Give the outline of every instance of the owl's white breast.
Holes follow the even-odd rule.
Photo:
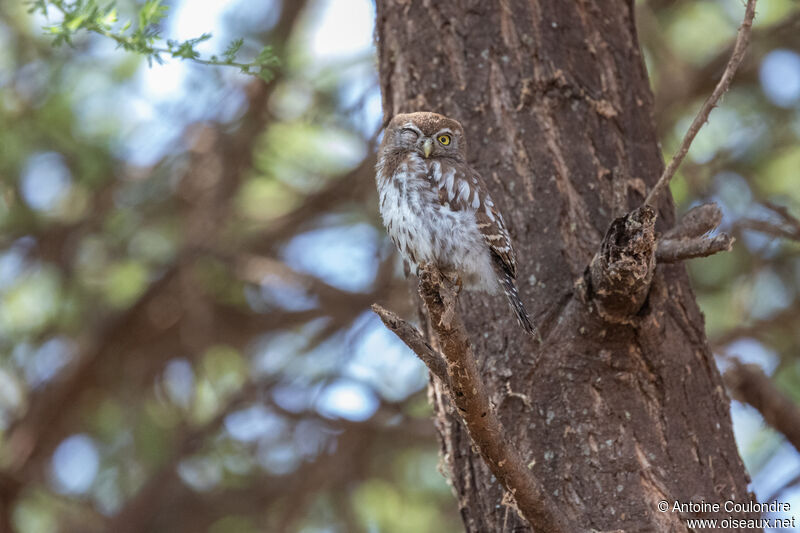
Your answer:
[[[469,202],[470,189],[463,180],[457,180],[453,167],[443,170],[438,161],[428,161],[411,152],[397,167],[390,179],[379,180],[379,196],[381,216],[388,233],[403,256],[410,264],[417,266],[421,263],[434,263],[442,269],[458,271],[466,288],[496,292],[499,288],[496,275],[492,266],[489,250],[477,226],[474,211],[480,206],[476,195]],[[467,209],[453,210],[448,204],[440,205],[438,200],[439,192],[437,186],[447,191],[447,198],[453,198],[462,194]]]

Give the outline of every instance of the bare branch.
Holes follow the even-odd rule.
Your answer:
[[[475,445],[491,471],[512,497],[522,517],[537,529],[554,533],[563,533],[580,531],[558,508],[548,493],[526,464],[514,445],[508,440],[506,432],[489,401],[465,328],[455,309],[458,289],[436,269],[423,266],[420,270],[419,293],[428,310],[431,326],[438,339],[448,379],[443,381],[444,389],[455,406]],[[426,352],[429,347],[414,328],[407,330],[390,321],[387,325],[424,360],[430,356]],[[372,306],[385,322],[384,316],[392,319],[392,315],[378,306]],[[421,343],[428,348],[418,351]]]
[[[450,383],[447,372],[447,366],[441,355],[435,352],[428,342],[427,343],[417,329],[394,313],[377,304],[373,304],[372,309],[381,319],[385,326],[393,332],[411,349],[436,377],[438,377],[444,384],[449,385]]]
[[[781,238],[791,240],[800,240],[800,232],[795,232],[783,226],[765,220],[749,219],[745,219],[735,224],[738,228],[750,230],[777,238]]]
[[[733,365],[724,375],[725,382],[735,399],[747,403],[757,409],[768,424],[784,435],[795,448],[800,452],[800,408],[788,397],[776,388],[770,379],[757,365],[747,364],[734,360]]]
[[[781,495],[785,491],[797,485],[800,481],[800,474],[798,474],[789,480],[781,484],[781,486],[776,489],[766,498],[761,501],[767,502],[771,502],[777,500]]]
[[[786,207],[769,202],[764,202],[762,205],[766,207],[778,215],[781,220],[777,223],[766,220],[752,219],[745,219],[738,222],[737,224],[740,228],[752,230],[779,238],[800,241],[800,219],[791,214]]]
[[[316,215],[353,203],[363,202],[366,197],[374,192],[374,171],[376,160],[374,153],[370,154],[358,166],[331,180],[329,184],[320,190],[305,196],[301,205],[287,214],[280,217],[270,222],[269,227],[259,231],[249,237],[245,247],[249,252],[269,255],[274,253],[274,249],[277,242],[281,242],[289,232],[295,232],[301,227],[315,220]]]
[[[661,263],[673,263],[689,259],[708,256],[723,251],[729,251],[736,239],[725,233],[721,233],[709,239],[703,236],[715,228],[721,223],[722,213],[718,205],[713,203],[698,206],[688,211],[674,227],[663,234],[657,243],[656,260]]]
[[[759,339],[764,340],[776,335],[789,335],[796,330],[797,317],[800,316],[800,304],[794,304],[779,312],[764,319],[753,320],[747,323],[742,323],[731,329],[709,339],[712,346],[722,348],[742,338],[753,337]]]
[[[777,214],[781,217],[783,222],[790,226],[796,234],[800,234],[800,219],[799,219],[790,213],[787,207],[776,204],[772,202],[764,202],[763,205]]]
[[[756,0],[748,0],[743,21],[739,28],[733,51],[723,74],[711,95],[707,98],[684,137],[678,150],[645,200],[645,205],[653,205],[661,191],[666,188],[688,152],[693,140],[708,118],[710,113],[721,97],[728,89],[735,73],[742,61],[749,42],[752,25],[755,14]]]
[[[722,219],[722,213],[718,205],[714,203],[710,203],[697,206],[689,210],[681,219],[676,226],[664,233],[661,239],[683,239],[700,237],[718,227]]]
[[[709,256],[722,251],[730,251],[735,240],[734,238],[726,233],[721,233],[711,238],[673,239],[662,239],[657,242],[656,260],[661,263],[673,263],[689,259]]]

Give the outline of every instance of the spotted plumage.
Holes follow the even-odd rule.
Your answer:
[[[511,241],[502,216],[497,210],[480,175],[466,163],[466,143],[462,126],[456,121],[434,113],[420,112],[395,116],[387,127],[379,153],[376,178],[382,219],[392,240],[406,260],[415,267],[425,263],[433,263],[445,274],[456,274],[465,288],[495,293],[503,290],[522,327],[532,335],[535,330],[520,299],[515,285],[516,265]]]

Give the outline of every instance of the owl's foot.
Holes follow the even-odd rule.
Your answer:
[[[455,309],[457,297],[461,289],[461,280],[454,271],[443,271],[434,264],[425,263],[419,265],[419,286],[420,294],[426,302],[430,298],[434,301],[438,301],[442,309],[434,315],[438,315],[438,325],[450,329],[455,318]]]
[[[455,270],[440,270],[444,282],[440,290],[440,295],[445,306],[445,309],[440,318],[439,325],[448,329],[452,327],[453,322],[455,318],[456,308],[456,302],[462,288],[462,282],[461,278]]]
[[[461,278],[455,270],[443,270],[441,272],[444,278],[446,278],[455,288],[455,294],[457,295],[461,292],[463,283]]]

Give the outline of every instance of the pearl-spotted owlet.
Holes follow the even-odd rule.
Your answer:
[[[376,177],[382,218],[389,235],[403,256],[411,265],[432,264],[448,276],[455,275],[465,288],[493,293],[503,290],[521,326],[530,334],[536,333],[515,286],[516,266],[511,241],[502,216],[497,210],[480,175],[466,161],[466,143],[462,126],[455,120],[429,111],[396,115],[388,125],[380,148]]]

